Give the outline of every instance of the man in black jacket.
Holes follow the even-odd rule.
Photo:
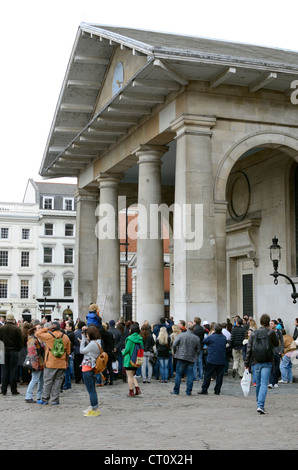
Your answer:
[[[265,414],[266,412],[264,407],[270,375],[274,360],[274,348],[279,345],[279,341],[274,331],[269,329],[270,322],[270,318],[267,314],[263,314],[260,319],[260,327],[258,330],[254,330],[251,334],[248,341],[245,362],[245,367],[248,369],[252,364],[254,367],[254,373],[256,380],[256,389],[257,411],[261,414]]]
[[[18,369],[18,360],[19,352],[23,346],[22,334],[20,328],[16,325],[15,320],[13,314],[7,314],[5,324],[0,327],[0,340],[3,341],[5,349],[5,364],[1,368],[2,372],[1,389],[1,394],[6,395],[7,391],[8,383],[10,383],[10,386],[12,395],[20,394],[17,389]]]
[[[236,317],[236,323],[232,330],[230,344],[232,348],[233,362],[233,367],[232,376],[235,377],[238,370],[239,377],[242,378],[244,371],[243,347],[243,341],[245,337],[245,330],[243,327],[243,322],[240,317]]]

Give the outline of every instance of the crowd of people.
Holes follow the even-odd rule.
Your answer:
[[[59,405],[60,393],[72,387],[73,383],[83,382],[89,395],[90,405],[84,412],[84,416],[96,416],[100,414],[96,387],[114,384],[116,380],[122,380],[128,383],[128,398],[142,394],[139,382],[150,383],[153,379],[163,383],[174,380],[172,395],[179,395],[181,382],[186,380],[186,395],[192,395],[194,381],[200,381],[202,385],[199,394],[207,395],[211,381],[215,381],[214,393],[219,395],[225,375],[231,370],[232,377],[241,379],[246,369],[251,373],[252,383],[256,390],[257,410],[260,414],[267,413],[264,406],[268,388],[275,388],[293,381],[292,367],[293,359],[297,357],[298,333],[298,317],[295,321],[293,335],[287,334],[281,319],[273,320],[266,314],[261,315],[259,327],[252,317],[236,317],[223,323],[203,321],[197,317],[190,321],[179,320],[176,325],[172,318],[160,318],[159,323],[152,325],[146,320],[141,326],[138,322],[126,321],[121,316],[117,322],[111,320],[107,323],[103,322],[97,304],[91,304],[85,320],[48,321],[45,317],[41,321],[17,322],[12,314],[7,314],[5,318],[0,318],[0,339],[4,344],[5,349],[1,367],[1,394],[5,396],[9,385],[13,396],[19,394],[18,385],[26,384],[25,402],[31,403]],[[108,360],[104,370],[95,375],[94,370],[98,356],[104,351]],[[36,389],[36,401],[33,397]]]

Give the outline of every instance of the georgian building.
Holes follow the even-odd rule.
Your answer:
[[[297,282],[297,215],[298,107],[293,99],[293,83],[298,74],[298,54],[291,51],[170,34],[83,23],[79,26],[62,86],[39,173],[46,178],[72,176],[78,178],[76,248],[75,301],[78,311],[86,311],[92,299],[105,299],[105,313],[108,318],[118,319],[120,299],[120,264],[117,213],[127,207],[138,203],[138,230],[137,251],[133,268],[136,293],[136,318],[141,323],[145,318],[154,324],[164,312],[164,253],[160,215],[151,216],[151,210],[163,205],[163,218],[169,227],[170,313],[176,321],[198,316],[209,321],[222,321],[231,316],[249,314],[257,320],[264,311],[277,318],[282,318],[289,329],[297,315],[297,306],[292,303],[290,285],[280,276],[277,287],[273,282],[269,246],[276,235],[283,250],[278,269]]]
[[[29,203],[27,204],[19,203],[0,202],[0,316],[6,316],[7,313],[13,313],[17,319],[29,319],[38,317],[38,305],[36,299],[37,284],[36,269],[38,253],[39,206],[35,203]]]
[[[39,317],[45,315],[51,319],[57,318],[76,317],[74,310],[74,280],[76,221],[76,203],[75,196],[76,184],[63,184],[47,182],[35,182],[31,178],[28,182],[23,201],[26,203],[30,202],[38,206],[39,221],[38,225],[36,271],[36,300],[38,305]]]

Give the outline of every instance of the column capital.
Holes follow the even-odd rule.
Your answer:
[[[96,180],[99,184],[99,189],[110,187],[117,187],[123,177],[123,174],[100,173]]]
[[[212,136],[211,128],[216,124],[216,117],[212,115],[211,116],[205,115],[182,114],[172,122],[171,125],[172,130],[176,132],[176,140],[184,135],[199,135]]]
[[[77,200],[77,202],[84,201],[93,201],[97,199],[98,197],[98,188],[92,187],[94,188],[90,189],[78,188],[74,195]]]
[[[155,145],[151,145],[145,144],[147,145],[140,145],[132,151],[132,155],[135,155],[138,159],[138,164],[143,163],[161,163],[161,157],[169,150],[169,146]]]

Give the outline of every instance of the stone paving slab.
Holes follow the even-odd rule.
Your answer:
[[[186,385],[182,382],[179,396],[171,395],[174,380],[164,383],[154,380],[145,384],[139,379],[142,395],[132,398],[127,398],[128,386],[121,380],[117,380],[113,386],[97,387],[101,412],[101,416],[89,418],[83,416],[83,410],[89,406],[89,398],[84,384],[72,384],[72,389],[62,392],[59,406],[31,404],[25,402],[25,386],[19,386],[20,395],[12,396],[9,390],[6,396],[0,395],[0,419],[1,427],[0,450],[103,450],[104,452],[141,449],[145,451],[228,450],[298,450],[298,378],[294,384],[281,385],[278,389],[268,390],[266,403],[267,415],[259,415],[256,411],[255,391],[253,387],[247,399],[243,396],[239,378],[233,378],[225,375],[221,395],[217,396],[213,394],[214,382],[211,382],[208,395],[204,396],[196,394],[201,388],[199,382],[195,382],[192,396],[186,396],[185,391]]]

